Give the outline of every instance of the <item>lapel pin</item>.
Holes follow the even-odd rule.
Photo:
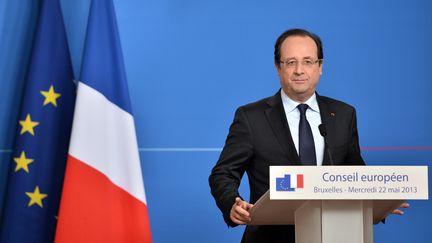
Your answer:
[[[335,115],[335,113],[331,112],[330,115],[334,117]]]

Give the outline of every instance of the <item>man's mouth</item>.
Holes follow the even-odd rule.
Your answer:
[[[309,80],[307,79],[292,79],[293,82],[306,82]]]

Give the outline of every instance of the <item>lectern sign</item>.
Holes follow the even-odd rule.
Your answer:
[[[270,199],[315,199],[319,200],[334,199],[360,200],[375,199],[428,199],[428,166],[319,166],[270,166]]]

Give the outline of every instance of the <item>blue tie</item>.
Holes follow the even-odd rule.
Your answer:
[[[310,107],[306,104],[301,104],[297,107],[300,111],[299,134],[299,156],[301,164],[306,165],[316,165],[316,156],[313,136],[311,128],[309,123],[306,118],[306,110]]]

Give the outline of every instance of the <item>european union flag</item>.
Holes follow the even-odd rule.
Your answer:
[[[11,164],[0,232],[0,242],[10,243],[17,242],[23,243],[40,242],[52,242],[54,238],[60,197],[69,143],[75,98],[75,88],[70,57],[60,5],[58,0],[46,0],[42,3],[31,56],[31,61],[17,126],[17,134]]]
[[[279,178],[276,178],[276,191],[293,191],[296,189],[291,187],[291,175],[288,174],[283,177]]]

